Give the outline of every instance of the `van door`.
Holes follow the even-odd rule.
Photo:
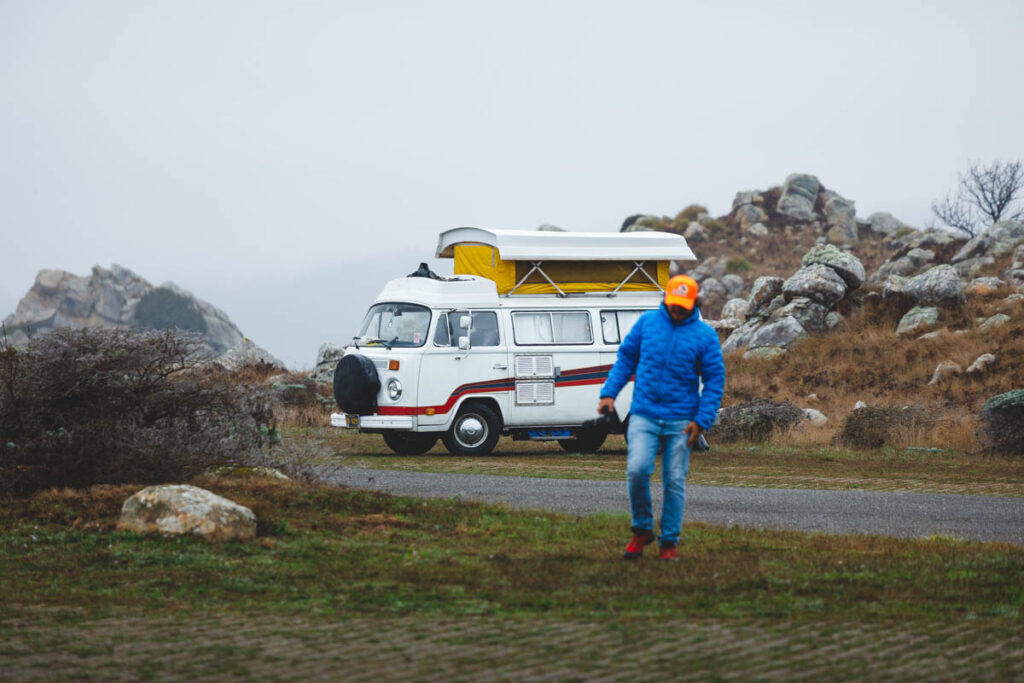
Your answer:
[[[439,312],[429,350],[425,354],[420,376],[421,405],[427,414],[421,420],[421,424],[447,424],[451,420],[458,405],[466,398],[474,397],[494,399],[500,411],[504,425],[509,423],[509,396],[512,386],[508,368],[507,349],[502,337],[497,311],[456,309]],[[459,348],[460,338],[469,343],[467,348]],[[463,327],[462,322],[469,322],[469,327]]]
[[[604,380],[601,370],[599,349],[595,342],[593,321],[589,310],[543,310],[511,311],[512,340],[509,346],[509,360],[514,382],[511,424],[519,426],[561,426],[574,427],[595,416],[600,386]]]

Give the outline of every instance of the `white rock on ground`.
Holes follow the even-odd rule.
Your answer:
[[[157,533],[171,535],[181,535],[192,534],[210,541],[251,540],[256,535],[256,517],[251,510],[232,501],[201,488],[189,485],[158,485],[148,487],[130,497],[123,506],[117,529],[145,533]]]

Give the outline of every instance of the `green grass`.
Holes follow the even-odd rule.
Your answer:
[[[255,509],[263,535],[254,542],[211,545],[189,538],[163,538],[111,530],[127,487],[109,487],[84,496],[59,491],[6,507],[0,539],[0,565],[5,583],[0,608],[16,611],[26,605],[80,609],[88,616],[209,610],[248,611],[284,615],[434,614],[443,615],[554,615],[565,618],[782,618],[796,622],[846,618],[867,622],[917,621],[940,624],[952,619],[973,619],[1008,628],[1021,628],[1024,603],[1024,549],[1004,544],[984,544],[939,538],[912,540],[684,525],[680,563],[663,563],[652,558],[629,564],[618,557],[629,530],[625,514],[578,518],[557,514],[522,513],[480,504],[393,497],[384,494],[311,487],[287,482],[206,480],[202,485]],[[78,527],[70,529],[65,521],[74,515]]]

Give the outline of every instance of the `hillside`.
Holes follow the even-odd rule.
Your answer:
[[[729,214],[715,218],[694,204],[673,217],[632,216],[622,230],[661,229],[685,235],[701,261],[687,272],[701,283],[704,315],[719,331],[727,356],[728,380],[724,406],[760,398],[787,402],[825,414],[826,425],[801,431],[798,440],[830,444],[859,402],[875,410],[876,421],[889,420],[893,410],[903,411],[883,441],[971,449],[976,443],[977,415],[989,397],[1024,385],[1024,224],[1004,221],[970,241],[946,232],[917,230],[884,213],[857,218],[853,202],[822,186],[814,176],[793,175],[781,187],[738,193]]]

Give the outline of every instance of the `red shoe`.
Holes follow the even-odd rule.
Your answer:
[[[678,561],[679,557],[676,545],[674,544],[662,544],[659,548],[660,559],[670,561]]]
[[[634,535],[623,553],[623,559],[639,559],[642,555],[644,547],[653,541],[655,537],[653,531],[649,530],[638,531],[634,530]]]

